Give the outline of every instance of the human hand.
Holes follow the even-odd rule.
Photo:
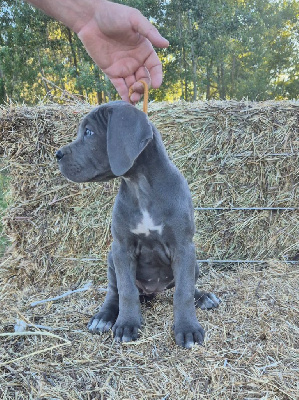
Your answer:
[[[143,84],[137,82],[142,79],[154,88],[158,88],[162,82],[162,66],[153,46],[164,48],[169,45],[168,41],[161,36],[158,31],[137,9],[105,0],[25,0],[61,22],[77,33],[90,56],[108,77],[113,84],[123,100],[135,103],[139,101],[144,90]],[[129,100],[129,89],[133,85],[133,93]]]
[[[135,103],[139,101],[144,90],[143,84],[137,82],[142,79],[154,88],[158,88],[162,82],[162,65],[152,45],[163,48],[168,46],[168,41],[161,36],[158,31],[137,9],[104,0],[98,2],[94,2],[94,10],[91,17],[77,32],[78,36],[84,45],[88,53],[95,62],[111,81],[123,100]],[[129,89],[132,85],[134,91],[129,100]]]

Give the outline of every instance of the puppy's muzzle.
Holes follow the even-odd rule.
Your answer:
[[[61,150],[58,150],[55,155],[57,160],[58,161],[59,161],[63,158],[64,154]]]

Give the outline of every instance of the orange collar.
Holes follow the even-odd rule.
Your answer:
[[[148,84],[143,80],[141,80],[137,82],[139,82],[143,84],[144,88],[144,92],[143,107],[143,112],[147,114],[148,114],[148,97],[149,91]],[[129,98],[132,95],[133,91],[133,87],[131,86],[129,90]]]

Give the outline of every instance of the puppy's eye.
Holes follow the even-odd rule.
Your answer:
[[[94,132],[87,128],[86,127],[84,134],[84,136],[90,136],[94,134]]]

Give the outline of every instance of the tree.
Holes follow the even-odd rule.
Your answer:
[[[10,0],[4,2],[1,12],[0,27],[0,93],[2,102],[8,99],[18,102],[25,102],[29,104],[33,104],[39,101],[48,98],[53,101],[62,102],[69,94],[87,99],[92,102],[101,101],[109,94],[110,98],[114,98],[116,93],[111,84],[107,83],[103,73],[96,67],[86,52],[79,39],[66,27],[46,16],[38,10],[23,2]]]
[[[299,31],[298,26],[299,0],[214,0],[209,2],[205,0],[120,0],[120,2],[137,8],[156,25],[162,35],[170,40],[170,48],[157,50],[163,63],[164,81],[160,89],[150,92],[151,99],[159,100],[180,98],[189,101],[199,99],[241,99],[245,97],[251,100],[298,98],[299,51]],[[64,102],[66,98],[75,96],[86,99],[92,103],[98,103],[119,98],[110,82],[89,57],[77,36],[66,27],[48,17],[20,0],[4,0],[0,13],[0,103],[9,100],[34,104],[41,100]]]

